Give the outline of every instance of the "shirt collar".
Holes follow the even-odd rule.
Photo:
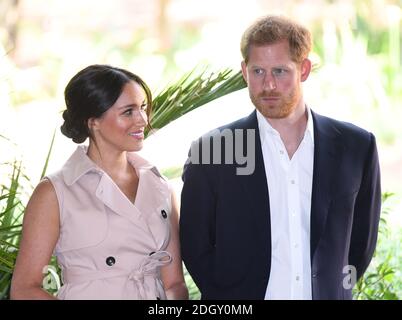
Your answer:
[[[273,128],[269,122],[266,119],[260,112],[260,111],[256,109],[258,125],[260,133],[261,139],[265,139],[267,133],[270,134],[274,135],[279,136],[279,132]]]
[[[88,157],[87,152],[88,146],[80,145],[70,157],[65,164],[62,169],[63,176],[65,183],[69,186],[73,185],[77,181],[83,176],[89,172],[95,172],[101,174],[105,173],[99,166]],[[135,152],[127,152],[127,158],[129,162],[135,169],[140,170],[151,170],[155,174],[162,178],[163,177],[156,167]]]
[[[262,143],[266,138],[266,134],[270,134],[278,136],[280,136],[279,132],[271,126],[271,125],[261,113],[256,109],[258,126]],[[307,123],[305,132],[304,137],[309,136],[313,145],[314,145],[314,131],[313,120],[311,110],[306,104],[307,119]]]

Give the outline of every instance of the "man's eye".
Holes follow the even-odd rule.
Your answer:
[[[282,75],[286,73],[286,70],[281,68],[276,68],[278,69],[273,69],[273,72],[272,70],[273,75],[278,75],[276,76],[281,75]]]
[[[254,73],[257,75],[262,75],[264,73],[263,69],[254,69]]]

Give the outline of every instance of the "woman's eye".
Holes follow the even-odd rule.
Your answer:
[[[127,110],[123,112],[123,115],[131,116],[132,114],[132,109],[127,109]]]
[[[146,111],[147,110],[147,106],[148,105],[144,104],[142,105],[141,106],[141,111]]]

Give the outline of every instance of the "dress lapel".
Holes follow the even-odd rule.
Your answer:
[[[167,182],[162,178],[154,166],[155,169],[139,169],[140,183],[141,190],[136,199],[135,205],[142,214],[142,218],[146,225],[154,240],[156,247],[160,250],[165,248],[169,242],[170,232],[171,199],[171,194]]]
[[[142,228],[144,231],[148,230],[145,222],[142,216],[140,211],[136,208],[107,174],[104,172],[96,190],[96,197],[101,201],[115,213],[127,219]],[[137,195],[140,190],[138,187]]]

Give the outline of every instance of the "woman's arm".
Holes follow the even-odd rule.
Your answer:
[[[49,180],[43,180],[38,184],[31,197],[26,208],[23,221],[22,239],[12,279],[10,295],[11,299],[56,299],[42,288],[42,282],[44,277],[43,268],[48,265],[59,236],[59,208],[56,194],[52,184]]]
[[[165,289],[168,300],[175,300],[173,299],[182,300],[188,299],[188,290],[185,283],[183,272],[181,255],[180,250],[179,234],[178,217],[178,208],[177,199],[172,191],[172,201],[171,226],[171,236],[169,244],[166,250],[171,254],[172,258],[172,262],[168,265],[161,268],[161,276]]]

